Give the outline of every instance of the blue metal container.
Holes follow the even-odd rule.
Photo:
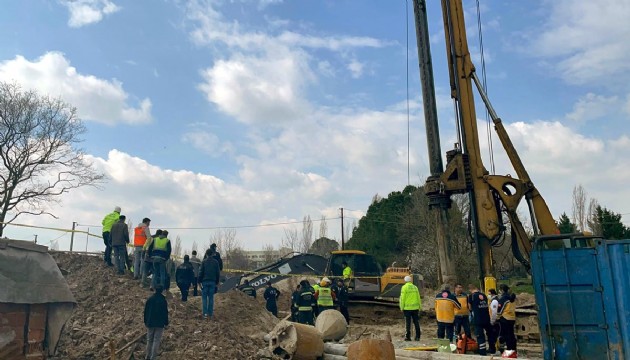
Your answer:
[[[570,237],[565,236],[543,236],[537,240],[531,255],[532,274],[536,298],[544,359],[604,359],[630,360],[630,240],[603,240],[598,238]]]

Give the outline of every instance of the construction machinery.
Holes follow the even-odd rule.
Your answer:
[[[468,194],[470,227],[478,258],[480,282],[484,289],[497,288],[492,249],[505,236],[510,236],[514,257],[531,271],[538,308],[538,320],[545,359],[630,359],[630,300],[628,294],[630,259],[630,240],[608,241],[580,234],[560,235],[555,221],[545,201],[533,183],[509,137],[504,125],[492,106],[473,65],[468,47],[462,0],[441,0],[451,95],[455,106],[458,144],[446,154],[447,164],[443,167],[441,154],[427,16],[425,0],[414,0],[414,5],[420,70],[431,176],[426,180],[425,191],[438,223],[437,237],[441,276],[445,281],[454,280],[455,274],[450,255],[450,243],[445,230],[448,226],[448,211],[452,194]],[[517,176],[491,174],[484,165],[481,156],[473,89],[473,84],[483,102],[499,139]],[[517,213],[517,208],[524,199],[527,205],[534,235],[529,237]]]
[[[382,298],[395,298],[399,297],[401,288],[404,283],[404,276],[412,276],[410,267],[389,267],[383,272],[381,266],[373,256],[358,250],[341,250],[332,252],[327,264],[325,275],[331,278],[343,278],[343,268],[342,264],[345,263],[352,269],[353,275],[348,280],[349,295],[351,299]],[[417,274],[414,278],[414,282],[418,283],[422,279]]]
[[[245,278],[249,280],[249,285],[257,289],[262,288],[269,282],[273,283],[283,280],[292,276],[321,278],[326,277],[332,279],[343,279],[343,262],[347,263],[353,271],[353,275],[347,280],[350,300],[362,300],[380,298],[399,298],[401,288],[404,283],[404,276],[412,275],[409,267],[389,267],[383,272],[381,266],[373,256],[357,250],[342,250],[340,251],[333,251],[328,259],[319,255],[294,253],[281,258],[273,263],[248,272],[232,274],[219,286],[219,292],[224,292],[242,286],[242,280]],[[414,281],[417,285],[422,281],[422,277],[418,275],[413,275]]]

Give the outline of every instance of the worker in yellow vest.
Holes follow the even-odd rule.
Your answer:
[[[353,274],[352,270],[349,266],[345,260],[343,263],[342,261],[343,273],[343,281],[345,286],[349,288],[351,287],[351,280],[353,276]]]
[[[399,306],[403,313],[405,318],[406,332],[405,341],[411,341],[411,321],[413,320],[415,331],[415,341],[420,341],[421,331],[419,323],[419,311],[421,308],[421,299],[418,288],[413,284],[411,276],[404,276],[405,283],[401,289],[399,300]]]
[[[331,286],[331,281],[326,277],[322,279],[319,289],[315,291],[315,297],[317,300],[318,309],[320,313],[326,310],[330,309],[334,309],[335,293],[331,289],[330,284]]]
[[[457,339],[460,334],[462,327],[467,338],[471,340],[471,335],[469,318],[470,312],[468,302],[468,294],[463,291],[463,286],[460,284],[456,284],[455,289],[455,296],[461,307],[460,309],[455,308],[455,314],[454,325],[455,329],[454,336],[455,337],[454,341],[457,341]]]
[[[509,292],[509,287],[505,284],[500,284],[501,295],[498,301],[498,312],[500,328],[500,334],[499,338],[500,342],[505,342],[506,350],[510,354],[502,354],[505,356],[516,357],[517,350],[516,347],[516,338],[514,332],[515,321],[516,317],[515,312],[515,305],[516,295]]]
[[[151,220],[148,218],[144,218],[141,224],[138,225],[134,230],[134,263],[133,268],[134,270],[133,274],[134,280],[141,280],[142,274],[144,267],[144,247],[148,239],[152,238],[151,237],[151,233],[149,227]]]
[[[455,309],[460,309],[461,306],[457,299],[450,291],[450,285],[445,283],[442,287],[442,291],[436,295],[435,304],[435,309],[437,324],[438,325],[437,334],[438,339],[449,339],[449,341],[453,341],[454,327],[453,325],[455,317]]]
[[[164,288],[166,288],[166,263],[170,258],[172,249],[170,240],[168,238],[168,230],[163,230],[159,237],[153,239],[148,250],[153,263],[153,286],[154,290],[159,283]]]

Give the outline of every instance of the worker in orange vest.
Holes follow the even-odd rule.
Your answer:
[[[144,218],[141,224],[138,225],[134,230],[134,257],[133,276],[134,280],[140,280],[142,277],[142,272],[144,268],[144,245],[146,244],[147,240],[151,238],[151,235],[149,227],[151,220],[148,218]]]

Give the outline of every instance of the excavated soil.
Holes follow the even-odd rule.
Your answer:
[[[111,343],[118,353],[116,359],[144,359],[146,329],[143,322],[144,303],[152,293],[143,289],[129,275],[117,276],[112,268],[104,266],[101,257],[60,253],[53,256],[61,268],[67,271],[65,277],[78,303],[72,316],[64,328],[58,347],[57,355],[51,359],[100,359],[111,358]],[[188,303],[181,302],[178,289],[172,281],[171,286],[172,294],[167,294],[170,322],[164,333],[161,345],[161,359],[206,359],[211,358],[231,360],[257,359],[256,353],[266,345],[261,336],[272,330],[278,320],[265,310],[264,305],[240,292],[232,291],[215,296],[215,316],[213,320],[202,320],[201,315],[201,297],[189,297]],[[119,350],[139,337],[138,341],[124,350]]]

